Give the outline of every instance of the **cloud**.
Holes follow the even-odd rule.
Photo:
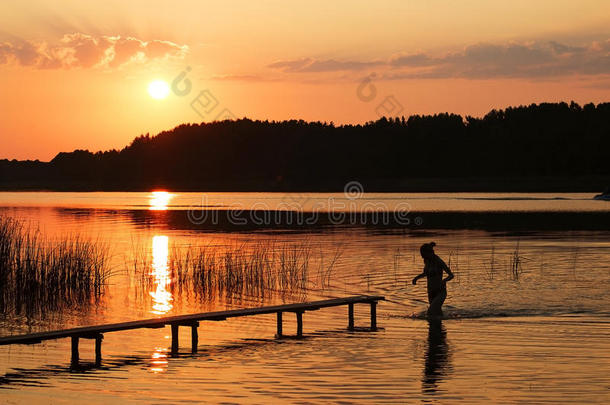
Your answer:
[[[306,58],[274,62],[267,67],[286,73],[350,72],[375,67],[379,69],[384,79],[398,79],[417,78],[421,79],[450,78],[484,79],[495,78],[526,78],[557,77],[571,75],[591,75],[610,74],[610,39],[581,46],[566,45],[555,41],[520,43],[492,44],[481,43],[468,46],[459,51],[450,52],[443,55],[433,55],[426,53],[404,53],[393,56],[385,60],[357,61],[352,60],[342,61],[333,59],[321,60]]]
[[[463,52],[445,57],[427,74],[433,77],[460,77],[474,79],[480,79],[500,77],[505,78],[527,78],[554,77],[572,75],[593,75],[610,73],[610,53],[602,47],[597,48],[592,45],[584,47],[567,46],[556,42],[516,44],[499,45],[481,44],[467,47]]]
[[[301,72],[322,72],[345,71],[349,71],[360,70],[381,64],[379,61],[362,62],[356,61],[338,61],[334,59],[320,60],[309,58],[300,59],[283,61],[279,61],[269,64],[267,67],[279,70],[286,73]]]
[[[432,65],[436,63],[436,59],[432,58],[427,55],[422,53],[416,54],[406,54],[400,55],[390,58],[389,64],[396,67],[409,66],[427,66]]]
[[[551,41],[547,44],[558,54],[563,54],[586,51],[586,47],[580,47],[564,45],[554,41]]]
[[[211,77],[211,80],[222,81],[234,81],[253,82],[270,81],[272,79],[257,75],[250,75],[246,74],[242,75],[238,74],[228,74],[226,75],[216,75]]]
[[[181,54],[186,53],[187,47],[181,47],[169,41],[157,40],[153,40],[148,42],[144,43],[144,47],[146,56],[153,59],[162,58],[168,55],[176,53],[177,54]]]
[[[270,64],[267,67],[284,71],[285,72],[298,72],[305,67],[311,63],[314,60],[310,58],[304,58],[302,59],[291,60],[285,61],[277,61]]]
[[[129,37],[125,38],[119,38],[121,37],[115,39],[114,46],[110,49],[108,62],[107,62],[110,67],[117,67],[133,61],[144,59],[145,45],[138,39]]]
[[[0,44],[0,62],[7,63],[11,60],[14,60],[18,63],[25,66],[29,66],[35,63],[38,57],[38,51],[36,46],[26,41],[19,41],[15,43],[4,43]]]
[[[63,50],[64,55],[55,59],[64,61],[70,65],[77,64],[85,68],[94,66],[104,59],[107,50],[112,44],[109,39],[104,37],[97,39],[91,36],[79,33],[67,34],[60,41],[63,46],[57,47],[56,50]],[[70,60],[65,59],[67,55],[71,56]]]
[[[188,50],[188,46],[161,40],[144,41],[133,37],[109,36],[102,36],[96,37],[82,33],[65,34],[57,43],[52,44],[45,41],[32,41],[22,40],[0,43],[0,64],[12,64],[22,66],[29,66],[42,69],[77,68],[90,68],[94,67],[111,68],[117,68],[129,63],[164,59],[170,57],[184,57]]]

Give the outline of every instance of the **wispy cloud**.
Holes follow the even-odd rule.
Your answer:
[[[225,75],[216,75],[211,77],[210,80],[223,81],[236,81],[251,82],[272,81],[273,79],[258,75],[251,75],[243,74],[245,75],[233,74],[229,74]]]
[[[267,67],[289,73],[300,72],[322,72],[345,71],[349,71],[360,70],[378,65],[385,62],[373,61],[340,61],[333,59],[319,60],[311,58],[303,58],[294,60],[278,61],[271,63]]]
[[[557,77],[571,75],[591,75],[610,74],[610,40],[603,40],[580,46],[562,44],[555,41],[520,43],[492,44],[481,43],[468,46],[459,51],[438,55],[423,53],[406,53],[395,55],[384,60],[351,60],[341,61],[332,59],[322,60],[307,58],[280,61],[269,64],[267,67],[283,73],[309,73],[358,71],[367,68],[375,67],[383,71],[381,76],[387,79],[428,78],[465,78],[469,79]]]
[[[137,38],[116,36],[100,36],[96,37],[81,33],[65,34],[56,44],[45,41],[15,40],[8,42],[0,43],[0,64],[13,64],[43,69],[91,68],[95,67],[108,68],[117,68],[130,63],[144,62],[172,57],[184,57],[189,50],[188,46],[175,44],[169,41],[157,40],[145,41]]]

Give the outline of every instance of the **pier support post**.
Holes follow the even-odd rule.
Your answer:
[[[71,336],[71,364],[74,368],[75,367],[79,365],[79,337],[77,336]]]
[[[302,337],[303,335],[303,321],[302,319],[303,311],[298,311],[296,312],[297,324],[297,337]]]
[[[349,303],[348,306],[348,330],[354,330],[354,305],[353,303]]]
[[[177,353],[179,349],[179,325],[177,324],[171,324],[172,341],[171,342],[171,354],[177,354]]]
[[[276,338],[281,338],[283,334],[283,313],[281,312],[277,312],[277,329]]]
[[[103,337],[102,333],[95,336],[95,360],[96,366],[100,366],[101,364],[102,359],[101,348]]]
[[[198,328],[199,324],[198,322],[194,322],[191,326],[191,335],[192,353],[197,353],[198,339]]]
[[[371,308],[370,307],[371,313],[371,329],[372,331],[376,331],[377,329],[377,324],[376,309],[377,303],[376,301],[372,301],[370,302]]]

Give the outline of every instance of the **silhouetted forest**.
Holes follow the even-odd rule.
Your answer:
[[[0,164],[0,188],[10,189],[101,190],[148,190],[155,188],[201,191],[251,190],[264,191],[340,191],[346,182],[356,180],[363,183],[366,191],[537,190],[599,190],[610,184],[610,103],[579,105],[573,102],[523,106],[492,111],[481,118],[444,113],[434,115],[386,118],[360,125],[335,126],[327,123],[298,120],[282,121],[255,121],[248,119],[197,124],[185,124],[153,136],[139,136],[123,149],[92,153],[84,150],[58,154],[51,162],[2,160]]]

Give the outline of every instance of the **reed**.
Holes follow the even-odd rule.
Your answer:
[[[106,244],[74,234],[56,238],[49,238],[42,234],[39,229],[13,218],[0,216],[0,311],[5,315],[44,315],[48,312],[91,302],[102,295],[110,272],[108,268],[108,248]]]
[[[194,294],[202,299],[211,300],[218,296],[226,298],[241,296],[251,296],[258,297],[302,293],[307,291],[309,286],[313,284],[320,286],[328,285],[333,268],[337,262],[340,252],[338,251],[326,267],[321,259],[317,273],[318,280],[310,280],[313,248],[308,241],[291,243],[279,244],[269,242],[247,243],[230,246],[179,246],[173,245],[169,247],[167,267],[171,281],[167,289],[173,293],[186,294]],[[149,290],[154,281],[154,276],[151,272],[150,263],[141,253],[132,257],[129,265],[136,273],[134,278],[138,283],[141,291]]]
[[[462,275],[459,264],[459,248],[456,248],[456,250],[450,250],[447,264],[454,274],[455,278],[455,282],[456,284],[460,284],[461,283]]]
[[[522,265],[524,261],[529,260],[520,253],[520,242],[518,239],[515,249],[512,253],[509,260],[510,273],[514,281],[518,281],[522,271]]]
[[[318,282],[317,287],[321,289],[329,288],[331,285],[332,277],[335,266],[338,262],[343,253],[343,244],[337,246],[332,258],[329,263],[325,266],[324,254],[320,246],[319,265],[317,274]]]
[[[495,250],[495,246],[492,246],[491,251],[490,263],[488,273],[488,277],[490,281],[494,279],[496,268]]]

